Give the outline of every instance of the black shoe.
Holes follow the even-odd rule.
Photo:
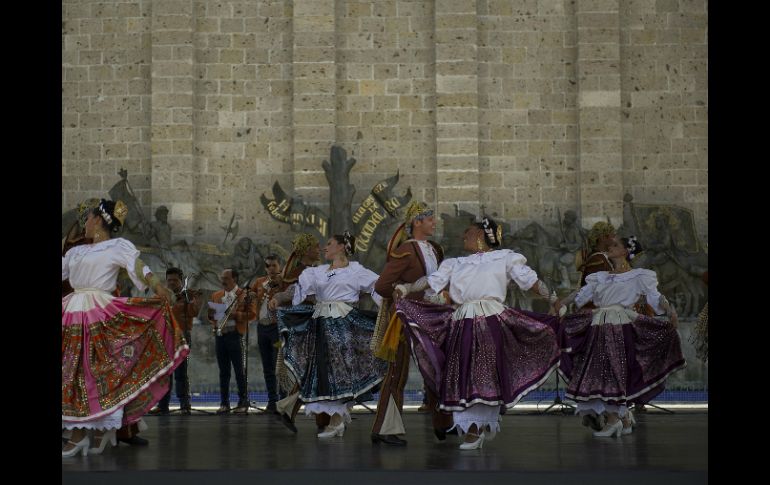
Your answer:
[[[187,416],[191,415],[191,408],[180,408],[179,414],[182,415],[187,415]]]
[[[276,403],[274,402],[269,402],[265,410],[266,413],[275,414],[279,414]]]
[[[280,418],[280,420],[288,429],[294,433],[297,433],[297,429],[293,422],[291,420],[289,416],[281,412],[279,420]]]
[[[120,442],[126,443],[132,446],[147,446],[149,443],[149,441],[136,435],[130,438],[121,438],[119,437],[116,439]]]
[[[443,441],[446,440],[446,436],[447,434],[446,430],[434,428],[434,434],[439,441]]]
[[[170,412],[168,408],[155,407],[148,412],[149,415],[159,416],[164,415],[168,415]]]
[[[239,405],[239,406],[233,409],[232,412],[234,414],[248,414],[248,405]]]
[[[407,441],[402,439],[395,435],[383,435],[375,433],[372,433],[371,436],[372,443],[378,444],[379,443],[384,443],[388,445],[397,446],[407,446]]]

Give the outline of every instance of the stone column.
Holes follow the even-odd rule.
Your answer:
[[[187,238],[192,241],[195,198],[193,175],[196,171],[193,154],[193,95],[194,55],[193,38],[194,24],[192,0],[169,0],[152,4],[152,44],[151,99],[151,139],[152,175],[151,179],[152,201],[152,213],[160,204],[169,207],[169,222],[173,229],[173,239]]]
[[[335,141],[336,109],[335,82],[336,77],[335,46],[335,0],[304,0],[293,4],[293,64],[294,86],[293,92],[294,160],[293,172],[295,193],[303,198],[306,203],[327,205],[329,189],[321,163],[324,158],[328,160],[331,144]]]
[[[477,65],[478,29],[476,0],[435,0],[436,116],[437,201],[438,213],[454,214],[454,205],[458,204],[461,209],[475,213],[479,211],[478,104],[478,82]]]
[[[589,227],[598,221],[610,218],[616,227],[622,223],[622,154],[620,56],[620,31],[619,0],[578,0],[576,6],[578,33],[577,69],[578,77],[579,167],[578,166],[580,215],[584,226]]]

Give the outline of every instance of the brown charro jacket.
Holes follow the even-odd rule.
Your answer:
[[[386,263],[375,285],[376,292],[384,298],[392,299],[392,294],[395,286],[402,283],[413,283],[421,277],[426,275],[426,268],[422,253],[417,242],[413,240],[407,240],[387,256]],[[440,265],[444,258],[441,246],[433,241],[428,241],[436,251],[438,265]],[[424,290],[407,294],[404,298],[415,300],[423,299]]]

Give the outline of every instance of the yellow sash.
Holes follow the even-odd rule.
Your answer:
[[[401,327],[402,323],[400,319],[394,311],[391,316],[388,326],[384,335],[379,349],[375,352],[375,356],[383,360],[394,362],[396,358],[397,349],[400,342],[404,337]]]

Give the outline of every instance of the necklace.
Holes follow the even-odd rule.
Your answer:
[[[327,271],[328,272],[343,268],[347,267],[349,264],[349,262],[346,263],[346,264],[336,267],[335,268],[334,263],[330,264],[330,265]]]
[[[618,274],[624,273],[629,271],[632,269],[628,263],[624,261],[624,263],[614,270],[613,273]]]

